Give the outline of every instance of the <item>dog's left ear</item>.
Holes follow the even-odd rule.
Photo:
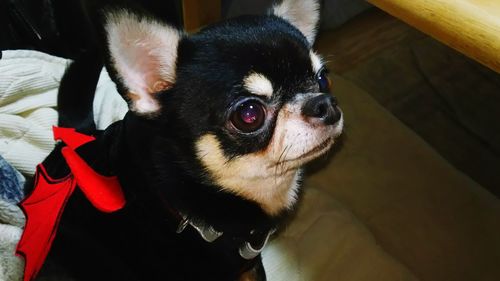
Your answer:
[[[317,0],[282,0],[282,2],[273,6],[271,10],[271,14],[275,15],[284,19],[289,22],[302,32],[307,39],[310,44],[313,45],[316,35],[317,31],[317,27],[319,19],[319,8],[320,6]]]
[[[105,30],[109,60],[107,66],[113,73],[120,92],[128,102],[131,110],[140,114],[153,115],[160,109],[160,105],[156,98],[156,94],[169,88],[175,83],[176,71],[177,47],[182,35],[180,31],[173,27],[146,17],[139,16],[125,10],[119,10],[105,13],[106,22]]]

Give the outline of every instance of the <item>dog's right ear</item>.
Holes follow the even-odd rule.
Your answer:
[[[146,17],[142,17],[125,10],[119,10],[105,13],[105,32],[107,43],[108,60],[107,67],[113,74],[120,92],[127,100],[132,111],[145,115],[154,115],[160,109],[160,105],[156,98],[156,94],[169,88],[175,83],[176,73],[177,48],[182,35],[180,31],[173,27],[153,20]]]
[[[319,20],[320,16],[319,11],[320,6],[318,0],[283,0],[278,4],[274,5],[271,10],[271,14],[282,18],[289,22],[302,32],[307,39],[311,46],[313,45],[316,35],[317,31],[317,27]]]

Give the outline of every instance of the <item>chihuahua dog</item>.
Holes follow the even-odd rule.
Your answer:
[[[73,280],[219,280],[266,280],[260,253],[273,233],[293,211],[300,196],[301,167],[329,150],[342,129],[343,119],[335,98],[330,94],[330,83],[322,59],[312,49],[319,17],[319,5],[316,0],[284,0],[272,7],[268,15],[236,17],[204,28],[195,34],[189,35],[158,19],[127,8],[105,8],[103,33],[105,66],[129,105],[129,110],[124,119],[113,124],[102,132],[95,132],[98,149],[92,161],[95,166],[103,166],[119,179],[127,201],[124,208],[114,213],[104,214],[92,207],[79,192],[69,200],[48,259],[65,268]],[[89,119],[91,109],[71,101],[80,90],[69,82],[76,66],[69,70],[62,82],[60,93],[61,120],[63,124],[83,129],[78,122]]]

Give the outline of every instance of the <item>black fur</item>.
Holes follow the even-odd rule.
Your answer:
[[[94,95],[101,70],[103,66],[102,60],[96,50],[88,50],[80,55],[76,63],[72,63],[66,71],[60,85],[59,92],[69,94],[58,94],[58,101],[59,114],[58,123],[60,127],[73,127],[79,131],[85,133],[91,133],[96,131],[96,127],[94,121],[94,117],[92,108]]]
[[[203,135],[210,132],[220,139],[225,155],[230,158],[265,149],[273,134],[276,116],[272,117],[260,131],[245,135],[228,127],[228,113],[236,101],[252,95],[241,86],[243,78],[251,71],[263,73],[270,79],[278,94],[263,102],[279,108],[298,93],[319,92],[319,87],[309,57],[310,45],[302,33],[286,21],[274,16],[248,16],[229,20],[206,28],[192,36],[184,36],[179,43],[175,83],[173,87],[157,95],[162,109],[154,118],[129,112],[122,121],[117,122],[102,132],[96,132],[91,107],[101,61],[99,54],[89,53],[94,59],[77,60],[66,73],[59,92],[60,124],[98,135],[97,141],[78,150],[100,173],[117,175],[126,194],[127,204],[124,209],[110,214],[100,213],[78,190],[71,198],[63,215],[58,233],[49,256],[49,263],[61,264],[75,280],[237,280],[243,272],[252,271],[257,280],[266,280],[260,256],[251,261],[243,260],[238,253],[238,246],[252,238],[251,231],[264,233],[277,226],[293,211],[287,209],[273,216],[264,212],[258,204],[222,190],[207,173],[196,155],[195,142]],[[195,230],[189,227],[179,235],[175,231],[178,225],[177,212],[185,213],[225,233],[213,243],[206,243]],[[111,75],[118,84],[118,89],[124,94],[124,86],[120,84],[108,53],[104,50],[102,54]],[[60,157],[60,146],[46,159],[47,164],[57,162]],[[55,175],[61,172],[61,165],[56,165],[48,172]],[[46,267],[41,276],[51,275]]]

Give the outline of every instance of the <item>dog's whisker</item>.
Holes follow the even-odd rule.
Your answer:
[[[286,145],[285,147],[280,154],[280,155],[275,165],[275,174],[274,172],[275,179],[275,184],[277,184],[278,175],[281,176],[282,176],[282,172],[278,173],[280,166],[282,166],[284,161],[282,160],[285,158],[286,154],[290,147],[290,145]]]
[[[293,145],[293,143],[289,145],[285,148],[285,151],[283,159],[286,159],[286,156],[290,151]],[[281,176],[283,176],[285,172],[284,170],[285,162],[286,161],[282,161],[281,164]]]

